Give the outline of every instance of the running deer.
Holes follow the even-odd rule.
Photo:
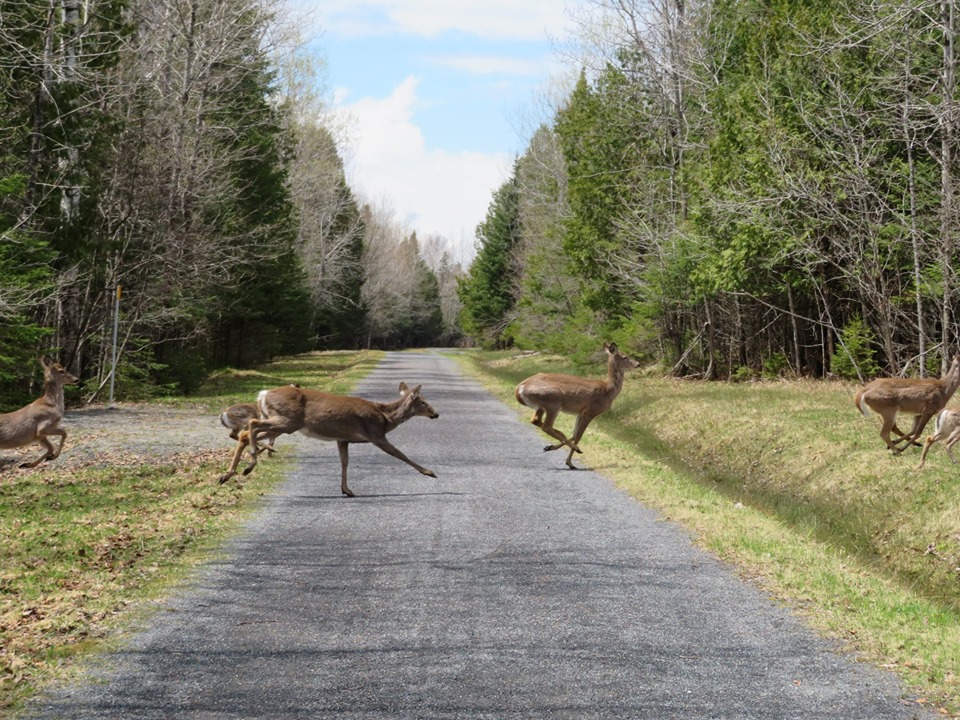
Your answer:
[[[21,463],[20,468],[33,468],[41,462],[56,459],[61,453],[68,433],[60,426],[65,410],[63,385],[76,383],[78,379],[59,364],[41,356],[39,360],[44,369],[44,395],[28,405],[15,411],[0,415],[0,449],[14,449],[38,442],[45,448],[45,453],[35,461]],[[48,438],[52,436],[60,436],[59,446],[55,449]]]
[[[247,428],[250,420],[261,418],[256,403],[238,403],[229,407],[220,414],[219,418],[222,425],[230,430],[229,437],[244,444],[248,441]],[[276,436],[267,437],[265,445],[259,445],[259,451],[267,450],[270,455],[276,453],[273,446]]]
[[[227,408],[219,417],[221,424],[230,430],[229,438],[240,441],[247,443],[249,435],[245,435],[250,419],[260,419],[260,412],[257,403],[237,403]],[[266,441],[266,446],[260,445],[260,451],[266,449],[271,456],[275,453],[274,446],[276,435],[269,435]],[[291,387],[299,388],[300,384],[292,383]]]
[[[855,405],[865,417],[871,409],[883,418],[880,434],[889,449],[898,454],[912,444],[920,445],[918,440],[930,418],[942,410],[960,385],[960,354],[953,359],[947,374],[937,379],[883,378],[874,380],[859,390],[855,397]],[[903,433],[896,424],[897,412],[915,415],[910,433]],[[891,440],[891,430],[900,437],[896,442]]]
[[[953,406],[942,410],[935,416],[935,433],[926,439],[918,468],[923,468],[928,451],[933,444],[945,438],[944,446],[952,462],[956,465],[956,460],[952,453],[952,447],[960,438],[960,406]]]
[[[249,474],[257,464],[258,441],[261,437],[299,432],[309,437],[336,442],[341,462],[341,493],[348,497],[355,497],[347,483],[348,449],[350,443],[372,443],[385,452],[401,460],[427,476],[436,477],[434,472],[416,463],[388,441],[385,435],[412,417],[421,416],[436,419],[440,415],[421,397],[421,385],[410,388],[404,383],[400,383],[401,399],[388,403],[380,403],[353,396],[337,395],[309,389],[287,386],[261,392],[258,398],[260,419],[251,419],[248,424],[251,461],[243,471],[244,475]],[[241,441],[237,446],[230,468],[219,480],[222,484],[234,476],[246,445]]]
[[[590,422],[608,410],[622,389],[626,370],[638,367],[639,363],[618,350],[615,343],[603,344],[608,357],[608,371],[606,380],[597,380],[562,374],[539,373],[519,383],[515,391],[515,397],[519,403],[535,410],[530,422],[560,443],[544,447],[544,451],[551,451],[566,446],[570,448],[566,461],[568,468],[576,469],[572,462],[573,452],[583,453],[578,444]],[[553,426],[559,412],[577,415],[572,436],[568,438]]]

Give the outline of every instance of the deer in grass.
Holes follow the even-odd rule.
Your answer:
[[[13,449],[29,445],[35,442],[40,443],[46,450],[36,461],[21,463],[20,468],[33,468],[41,462],[57,459],[63,448],[68,433],[60,426],[65,410],[63,385],[76,383],[78,379],[59,364],[41,356],[39,360],[44,370],[44,394],[28,405],[15,411],[0,415],[0,449]],[[55,449],[49,438],[58,435],[60,439],[59,445]]]
[[[952,406],[942,410],[935,416],[935,430],[933,435],[927,437],[922,453],[918,469],[923,467],[928,452],[933,444],[945,438],[944,446],[952,462],[956,464],[956,460],[952,453],[952,447],[960,438],[960,406]]]
[[[411,466],[424,475],[436,477],[434,472],[416,463],[388,441],[385,435],[412,417],[421,416],[435,419],[440,416],[421,395],[421,385],[410,388],[404,383],[400,383],[401,398],[391,403],[380,403],[353,396],[339,395],[291,386],[287,386],[261,392],[258,398],[260,418],[248,420],[247,439],[252,458],[242,474],[249,474],[257,464],[258,441],[261,437],[299,432],[309,437],[336,442],[341,462],[341,493],[348,497],[355,497],[347,483],[348,449],[350,443],[370,443]],[[238,443],[230,468],[219,480],[222,484],[234,476],[245,446],[243,439]]]
[[[938,379],[882,378],[872,381],[858,391],[855,397],[855,405],[865,417],[872,410],[881,416],[883,420],[880,432],[881,437],[893,454],[898,454],[912,444],[919,445],[918,440],[930,418],[942,410],[960,385],[960,354],[953,359],[948,372]],[[896,423],[897,412],[915,415],[911,430],[907,434],[900,430]],[[898,441],[891,440],[891,431],[897,434]]]
[[[604,349],[608,357],[608,371],[606,380],[597,380],[562,374],[539,373],[520,382],[515,389],[515,397],[519,403],[534,410],[531,423],[560,442],[544,447],[544,451],[553,451],[565,446],[570,448],[565,464],[572,469],[576,469],[572,462],[573,452],[582,453],[579,443],[587,427],[592,420],[608,410],[622,389],[626,371],[638,367],[639,363],[620,352],[615,343],[605,344]],[[570,439],[553,426],[560,412],[576,415],[573,433]]]

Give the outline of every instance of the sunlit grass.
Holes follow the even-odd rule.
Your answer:
[[[744,577],[759,584],[770,596],[794,609],[813,625],[877,665],[898,671],[916,692],[957,714],[960,710],[960,472],[939,446],[932,449],[925,470],[917,470],[919,449],[895,458],[883,447],[877,417],[863,419],[853,406],[854,385],[806,381],[739,384],[679,381],[633,373],[611,411],[594,422],[583,437],[580,464],[598,469],[640,499],[691,530],[698,543],[734,565]],[[505,402],[516,405],[511,392],[518,381],[539,370],[576,372],[557,357],[475,352],[462,357]],[[565,416],[557,426],[569,432],[573,418]],[[601,377],[605,370],[598,365],[592,376]]]

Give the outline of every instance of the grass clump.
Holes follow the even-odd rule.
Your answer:
[[[924,470],[917,470],[919,448],[893,457],[879,438],[879,418],[863,419],[853,405],[855,383],[802,382],[716,383],[667,379],[636,372],[628,376],[624,390],[609,412],[592,423],[583,439],[582,465],[599,469],[637,497],[690,529],[699,543],[736,566],[742,574],[877,665],[897,670],[914,690],[956,715],[960,710],[960,474],[943,451],[933,447]],[[511,392],[518,381],[547,367],[552,372],[575,372],[574,367],[555,357],[475,352],[464,357],[502,399],[515,405]],[[557,427],[569,433],[573,416],[563,416]],[[605,372],[599,364],[590,376],[601,377]]]

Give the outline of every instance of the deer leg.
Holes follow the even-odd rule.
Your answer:
[[[422,474],[435,478],[436,476],[434,472],[420,465],[409,458],[401,451],[390,443],[385,437],[381,439],[371,439],[370,442],[385,452],[415,468]]]
[[[880,433],[881,437],[890,450],[897,454],[898,451],[896,445],[890,440],[890,433],[894,423],[894,416],[887,417],[883,416],[883,422]]]
[[[960,429],[957,429],[949,436],[945,442],[945,447],[949,456],[954,464],[957,462],[955,458],[952,453],[952,447],[960,438]]]
[[[932,414],[926,414],[916,416],[911,430],[908,436],[903,437],[895,444],[894,449],[895,454],[899,454],[904,450],[911,445],[921,445],[917,441],[922,433]],[[898,446],[903,443],[902,447]]]
[[[548,411],[545,418],[540,426],[541,430],[552,437],[560,441],[558,444],[545,446],[544,452],[556,450],[561,447],[570,445],[570,440],[559,430],[553,426],[559,411]]]
[[[46,437],[40,436],[36,440],[46,448],[46,452],[33,462],[25,462],[20,464],[19,468],[34,468],[42,462],[54,458],[54,447]]]
[[[246,435],[247,430],[239,433],[238,441],[231,463],[226,473],[220,476],[219,481],[220,485],[224,483],[236,474],[236,469],[244,452],[247,448],[248,439]]]
[[[566,465],[572,469],[576,469],[572,462],[574,452],[582,453],[579,447],[579,442],[588,426],[593,418],[580,414],[576,418],[573,436],[570,443],[570,450],[566,459]]]
[[[924,444],[918,469],[923,468],[927,454],[932,445],[940,439],[938,435],[932,435],[927,438]],[[947,453],[950,454],[949,448]],[[951,456],[952,459],[952,453]]]
[[[66,430],[58,426],[45,431],[45,436],[49,438],[52,435],[60,437],[60,442],[55,452],[50,456],[45,459],[50,460],[56,459],[61,453],[63,449],[67,435]]]
[[[353,492],[349,488],[347,484],[348,449],[350,443],[343,441],[337,441],[337,445],[341,464],[341,491],[344,496],[351,497],[355,497]]]
[[[303,426],[280,416],[275,416],[267,419],[251,419],[248,424],[249,444],[251,456],[251,461],[243,471],[244,476],[248,474],[256,467],[258,460],[258,455],[263,449],[259,443],[260,438],[266,436],[275,438],[281,434],[288,434],[298,430]]]

